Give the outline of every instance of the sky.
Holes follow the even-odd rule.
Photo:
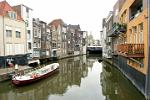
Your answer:
[[[79,24],[81,28],[82,31],[88,31],[90,35],[91,33],[95,39],[100,39],[100,32],[102,29],[102,19],[106,17],[113,8],[114,4],[118,1],[116,0],[5,0],[12,6],[20,4],[23,4],[33,9],[33,17],[36,18],[40,18],[40,20],[50,23],[52,20],[61,18],[66,24],[78,25]],[[1,1],[3,0],[0,0]]]

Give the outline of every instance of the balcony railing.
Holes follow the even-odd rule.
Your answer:
[[[130,57],[134,57],[132,58],[136,57],[140,57],[138,58],[144,57],[144,44],[121,44],[117,45],[117,50],[118,54],[125,55],[123,56]]]
[[[127,31],[127,27],[126,24],[122,24],[116,23],[114,24],[112,29],[108,31],[108,37],[115,37],[119,35],[121,33],[123,33]]]

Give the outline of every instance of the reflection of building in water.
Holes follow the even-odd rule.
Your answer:
[[[110,67],[103,63],[103,69],[100,77],[101,77],[102,92],[104,96],[105,95],[106,96],[106,100],[111,100],[109,99],[113,97],[114,99],[115,100],[116,97],[117,99],[117,94],[115,92],[115,89],[117,89],[117,79],[116,81],[115,78],[112,77],[114,77],[112,72],[111,69],[112,71],[111,67]],[[116,92],[117,91],[119,90],[116,90]]]
[[[56,94],[62,95],[66,92],[68,88],[74,85],[80,87],[81,82],[81,78],[83,78],[87,76],[88,74],[88,68],[87,64],[84,64],[82,59],[84,58],[82,56],[74,59],[73,58],[65,59],[59,61],[60,67],[59,73],[54,75],[54,76],[48,78],[44,80],[40,81],[36,83],[25,87],[21,87],[16,89],[14,88],[10,89],[4,93],[0,93],[0,100],[10,100],[9,98],[11,97],[11,100],[16,100],[20,100],[21,97],[21,100],[42,100],[46,98],[49,96]],[[44,96],[45,98],[43,98]]]
[[[117,70],[112,66],[104,62],[103,63],[103,69],[100,75],[100,79],[101,83],[100,81],[102,87],[102,91],[103,95],[107,98],[104,100],[144,100],[144,98],[131,83]]]
[[[91,70],[93,66],[93,64],[96,60],[97,62],[98,57],[90,56],[91,57],[88,56],[87,60],[87,64],[90,68]]]
[[[83,55],[83,63],[86,64],[87,60],[86,62],[87,58],[86,60],[86,55]]]
[[[102,58],[101,54],[90,54],[92,55],[87,55],[88,65],[91,66],[92,66],[93,62],[98,61],[96,60],[102,59]]]

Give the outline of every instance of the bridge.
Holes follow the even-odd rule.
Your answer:
[[[87,51],[87,54],[102,54],[102,46],[87,46],[87,50],[86,48]]]

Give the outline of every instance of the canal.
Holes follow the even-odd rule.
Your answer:
[[[52,76],[48,78],[27,86],[21,87],[13,87],[10,81],[0,83],[0,100],[145,100],[143,95],[140,94],[137,90],[120,72],[114,67],[105,62],[104,61],[99,63],[97,60],[100,57],[92,56],[87,56],[89,57],[83,56],[78,56],[80,57],[69,58],[57,61],[60,65],[60,69],[59,72]]]

